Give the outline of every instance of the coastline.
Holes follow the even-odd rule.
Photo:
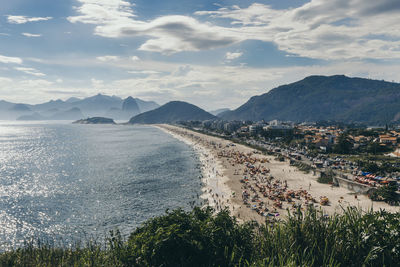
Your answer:
[[[200,142],[186,136],[173,131],[166,125],[155,125],[153,126],[163,131],[178,140],[185,143],[193,148],[198,157],[201,164],[202,182],[203,186],[201,190],[203,194],[199,197],[205,201],[204,206],[208,206],[213,207],[217,212],[226,207],[232,212],[235,208],[233,204],[229,201],[232,195],[232,191],[226,183],[230,180],[224,174],[225,170],[221,162],[212,151]]]
[[[203,181],[204,186],[202,198],[206,199],[209,205],[219,210],[225,207],[229,208],[232,214],[240,221],[247,221],[254,220],[260,223],[264,223],[266,219],[287,217],[288,210],[294,211],[298,208],[304,209],[307,205],[312,205],[326,214],[342,213],[347,207],[357,207],[365,211],[372,209],[375,210],[384,209],[390,212],[400,212],[400,207],[391,206],[383,202],[372,202],[366,195],[358,195],[346,188],[334,187],[330,185],[318,183],[316,174],[300,172],[296,167],[292,166],[286,161],[282,162],[277,160],[272,156],[264,155],[257,151],[244,145],[234,144],[230,141],[196,132],[176,126],[162,124],[156,127],[193,147],[198,154],[202,165]],[[328,205],[322,204],[322,199],[328,199]]]

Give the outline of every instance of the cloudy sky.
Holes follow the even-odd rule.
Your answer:
[[[171,100],[185,100],[209,110],[224,107],[234,108],[242,104],[251,96],[264,93],[276,86],[298,80],[310,75],[326,75],[341,74],[392,81],[400,81],[400,0],[271,0],[267,1],[233,0],[220,1],[214,0],[162,0],[13,0],[2,1],[0,12],[0,99],[17,102],[38,103],[53,99],[66,99],[70,97],[84,97],[99,93],[125,97],[129,95],[147,100],[154,100],[161,104]]]

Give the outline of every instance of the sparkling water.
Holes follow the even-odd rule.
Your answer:
[[[157,215],[163,214],[165,210],[179,207],[188,208],[194,203],[198,204],[201,186],[199,162],[192,148],[156,128],[147,126],[103,125],[75,125],[64,123],[45,122],[29,124],[3,121],[0,125],[0,242],[2,250],[21,246],[30,238],[67,245],[79,240],[104,239],[109,230],[118,229],[126,236],[144,221]]]

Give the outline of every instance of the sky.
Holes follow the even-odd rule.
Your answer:
[[[172,100],[187,101],[208,110],[223,108],[236,108],[253,96],[265,93],[277,86],[297,81],[309,75],[327,75],[344,74],[348,76],[400,82],[400,0],[277,0],[261,1],[239,0],[214,1],[202,0],[28,0],[2,1],[0,8],[0,99],[9,101],[35,104],[51,100],[90,96],[99,93],[124,97],[131,96],[164,104]]]

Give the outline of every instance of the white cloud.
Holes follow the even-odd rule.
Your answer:
[[[102,80],[100,80],[93,78],[91,80],[91,86],[96,89],[99,90],[97,89],[102,89],[104,86],[104,81]]]
[[[151,70],[143,70],[139,71],[128,71],[128,73],[133,74],[144,74],[149,75],[156,74],[160,74],[160,72]]]
[[[23,67],[15,67],[14,69],[25,73],[28,74],[39,77],[47,76],[46,75],[33,68]]]
[[[98,60],[104,62],[114,61],[118,61],[120,58],[119,56],[115,56],[108,55],[104,56],[100,56],[96,58]]]
[[[41,37],[42,35],[41,34],[37,34],[25,33],[20,33],[24,36],[29,37]]]
[[[36,79],[34,80],[23,80],[19,81],[19,83],[22,87],[31,88],[36,88],[34,89],[48,87],[54,84],[53,82],[43,79]]]
[[[0,77],[0,85],[4,83],[11,83],[12,81],[13,80],[7,77]]]
[[[226,46],[241,40],[235,36],[235,34],[226,32],[223,28],[205,23],[201,23],[195,19],[187,16],[166,16],[155,19],[151,21],[144,21],[136,20],[133,10],[133,6],[129,2],[121,0],[103,0],[99,1],[85,0],[79,0],[81,6],[76,8],[80,16],[72,16],[67,19],[74,24],[78,22],[97,25],[95,29],[95,34],[105,37],[114,38],[125,36],[148,36],[151,38],[141,45],[139,50],[156,52],[160,52],[164,54],[171,54],[183,51],[196,51]]]
[[[21,58],[15,57],[9,57],[0,55],[0,63],[4,63],[8,64],[6,63],[17,64],[22,64],[22,62],[23,62]]]
[[[184,51],[197,51],[228,46],[246,40],[258,40],[275,43],[279,49],[293,55],[322,59],[356,59],[371,58],[380,59],[400,57],[400,29],[398,21],[400,14],[399,0],[384,0],[372,2],[363,0],[313,0],[297,8],[285,9],[274,9],[268,5],[255,3],[243,9],[238,6],[222,7],[215,11],[197,11],[194,15],[226,19],[232,23],[230,27],[201,22],[189,16],[164,16],[148,21],[137,20],[133,9],[133,5],[124,0],[78,0],[82,4],[75,9],[80,15],[67,18],[73,23],[82,23],[95,24],[95,34],[106,37],[115,38],[126,36],[146,36],[150,38],[138,48],[143,51],[160,52],[167,55]]]
[[[400,30],[397,19],[400,15],[400,3],[396,0],[383,0],[374,2],[359,0],[313,0],[300,7],[291,9],[276,10],[267,5],[259,4],[253,4],[246,8],[233,7],[229,8],[222,8],[216,11],[204,11],[196,12],[197,15],[228,19],[234,27],[240,31],[245,40],[258,40],[275,43],[279,49],[298,56],[324,59],[381,58],[400,58]]]
[[[189,65],[184,65],[186,66],[181,66],[171,74],[175,75],[173,76],[183,76],[187,75],[190,71],[195,70]]]
[[[75,8],[77,12],[81,14],[80,16],[72,16],[67,18],[70,22],[74,23],[79,22],[90,24],[108,25],[113,24],[118,24],[129,23],[131,18],[135,17],[132,8],[133,4],[123,0],[77,0],[82,5]]]
[[[132,56],[131,59],[133,61],[140,61],[140,58],[137,56]]]
[[[7,18],[8,23],[15,24],[24,24],[30,22],[46,21],[52,19],[52,17],[36,17],[18,16],[8,15]]]
[[[242,56],[244,54],[241,52],[227,52],[225,56],[226,60],[230,61],[238,58]]]
[[[164,54],[171,54],[183,51],[198,51],[212,49],[231,45],[241,40],[236,35],[231,32],[226,31],[220,27],[207,24],[201,23],[193,18],[185,16],[166,16],[154,20],[150,22],[144,27],[140,25],[134,25],[122,28],[121,33],[122,35],[133,36],[147,35],[153,37],[140,46],[139,50],[156,52],[160,52]]]

